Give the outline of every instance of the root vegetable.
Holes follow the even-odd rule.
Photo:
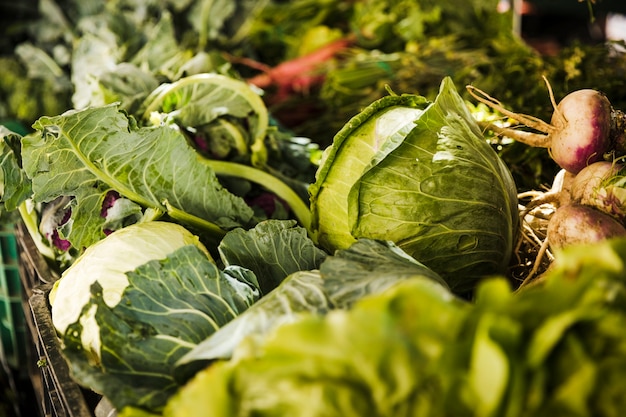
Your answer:
[[[552,136],[550,145],[551,155],[557,164],[570,172],[577,173],[590,163],[602,160],[603,156],[610,148],[610,139],[609,141],[611,106],[609,101],[604,95],[597,91],[589,89],[574,91],[567,95],[559,104],[551,119],[551,125],[555,127],[554,131],[548,134]]]
[[[571,195],[570,190],[575,176],[571,173],[563,169],[561,169],[555,176],[552,186],[547,192],[531,191],[525,192],[518,194],[518,199],[522,199],[528,197],[533,197],[531,201],[524,207],[524,213],[527,213],[540,206],[546,204],[551,204],[555,207],[568,204],[571,200]]]
[[[572,200],[578,203],[594,207],[612,216],[623,224],[626,217],[626,190],[625,186],[626,178],[622,172],[623,165],[605,161],[599,161],[586,167],[577,174],[573,180],[570,192]]]
[[[559,207],[553,215],[549,222],[547,230],[547,236],[549,244],[552,249],[556,249],[575,244],[591,243],[611,238],[622,236],[626,236],[626,229],[619,221],[607,214],[592,207],[579,204],[569,204],[564,206]]]
[[[617,117],[622,112],[613,112],[611,104],[607,97],[600,92],[592,89],[583,89],[572,92],[566,95],[557,106],[548,83],[550,95],[554,110],[550,123],[544,121],[532,116],[512,112],[504,108],[500,102],[482,91],[472,86],[466,86],[471,95],[479,101],[534,130],[539,133],[499,127],[490,123],[488,127],[495,132],[532,146],[548,148],[552,158],[560,167],[575,174],[591,163],[602,160],[605,154],[612,150],[612,126],[616,126],[612,118]]]

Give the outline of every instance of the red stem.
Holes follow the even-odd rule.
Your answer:
[[[354,43],[355,37],[351,36],[331,42],[308,54],[282,63],[276,66],[271,68],[259,63],[251,65],[250,60],[242,59],[241,62],[253,68],[261,69],[263,73],[249,79],[248,82],[260,88],[266,88],[273,84],[280,86],[292,85],[296,79],[301,83],[307,84],[305,80],[312,80],[318,77],[313,74],[320,64],[327,61],[333,57],[338,53]]]

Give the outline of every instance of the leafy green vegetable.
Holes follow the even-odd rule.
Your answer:
[[[21,136],[8,130],[5,126],[0,126],[0,134],[4,139],[0,144],[1,150],[0,155],[2,159],[0,162],[0,194],[3,205],[4,211],[12,211],[17,209],[22,202],[30,196],[32,192],[30,182],[22,168],[21,153]]]
[[[228,76],[214,73],[190,75],[170,84],[163,83],[145,99],[138,111],[140,117],[145,124],[162,124],[171,125],[186,133],[197,152],[206,157],[207,161],[216,174],[230,183],[230,189],[246,188],[246,185],[233,185],[239,183],[253,183],[273,193],[284,201],[304,227],[309,228],[309,210],[302,198],[297,192],[298,182],[286,183],[286,175],[270,166],[269,157],[269,145],[285,143],[292,137],[277,139],[276,135],[270,135],[269,118],[268,112],[260,96],[245,82]],[[272,155],[279,161],[286,159],[282,150]],[[300,170],[308,171],[307,165]],[[297,158],[302,162],[303,156]],[[295,147],[293,140],[290,144]],[[304,152],[307,159],[308,153]]]
[[[99,281],[105,299],[111,307],[119,303],[122,292],[128,285],[128,279],[125,274],[153,259],[161,259],[183,246],[193,244],[201,248],[207,258],[211,259],[207,250],[197,237],[181,226],[173,223],[156,221],[135,224],[127,227],[113,233],[86,250],[71,267],[64,271],[61,279],[56,281],[50,293],[51,314],[54,326],[61,334],[65,333],[68,326],[78,320],[84,305],[88,303],[90,296],[89,288],[94,282]],[[85,339],[85,349],[99,351],[97,338],[92,341]]]
[[[179,80],[172,84],[162,84],[147,97],[142,106],[143,120],[149,120],[154,112],[163,112],[166,119],[162,123],[173,122],[184,127],[193,127],[197,136],[204,136],[209,141],[216,141],[216,144],[207,144],[215,158],[220,159],[232,152],[244,161],[251,162],[253,166],[263,166],[266,162],[266,156],[262,153],[263,143],[268,125],[268,112],[260,96],[244,82],[219,74],[196,74]],[[175,120],[168,121],[168,116]],[[238,157],[232,158],[237,161]]]
[[[290,275],[276,288],[271,292],[263,297],[248,309],[191,349],[185,356],[181,357],[176,365],[175,376],[183,383],[209,363],[216,360],[230,358],[243,340],[247,338],[261,338],[275,329],[285,324],[297,321],[303,313],[324,314],[333,309],[324,290],[322,278],[318,271],[299,271]]]
[[[128,405],[158,412],[178,386],[173,375],[174,364],[181,356],[254,303],[260,295],[256,278],[252,272],[232,265],[221,272],[208,256],[206,250],[196,244],[184,243],[191,235],[177,225],[158,222],[135,224],[116,232],[91,247],[64,273],[51,296],[53,308],[53,320],[63,342],[63,353],[68,359],[73,376],[80,384],[104,395],[119,409]],[[79,310],[76,317],[68,317],[70,309],[66,310],[69,304]]]
[[[350,121],[337,135],[332,146],[326,152],[311,191],[313,228],[318,234],[319,243],[329,251],[346,247],[357,238],[391,240],[411,256],[443,276],[454,291],[461,293],[470,291],[478,279],[490,274],[503,273],[509,261],[517,228],[517,196],[514,182],[506,166],[484,139],[479,128],[455,89],[451,79],[447,78],[442,82],[440,93],[435,101],[428,106],[416,99],[425,108],[419,111],[403,106],[409,117],[395,126],[383,117],[395,111],[381,100]]]
[[[436,273],[424,265],[409,256],[405,252],[390,241],[378,241],[367,239],[360,239],[346,250],[339,250],[331,257],[326,258],[319,268],[324,281],[324,286],[328,295],[334,306],[341,308],[349,308],[356,302],[367,295],[380,293],[389,287],[405,279],[417,276],[421,276],[429,278],[447,288],[446,282]]]
[[[333,309],[348,309],[361,299],[369,295],[381,293],[400,282],[417,276],[429,279],[445,286],[445,282],[437,274],[404,253],[392,243],[363,239],[358,241],[348,249],[336,251],[335,255],[326,257],[318,270],[293,272],[275,289],[268,293],[254,305],[193,349],[179,361],[177,371],[181,379],[203,368],[207,363],[219,359],[230,358],[239,344],[248,337],[261,338],[272,332],[281,325],[296,321],[305,313],[323,315]],[[272,255],[268,255],[268,262],[273,263]],[[271,238],[267,235],[264,240]],[[272,239],[277,239],[276,234]]]
[[[105,195],[112,190],[145,208],[170,215],[212,233],[223,236],[224,230],[252,222],[252,210],[240,199],[223,188],[208,165],[201,160],[179,132],[168,127],[140,128],[114,105],[69,112],[59,116],[41,118],[35,125],[38,132],[22,138],[22,158],[24,170],[32,182],[33,198],[35,202],[49,201],[61,195],[74,196],[76,201],[72,214],[73,225],[66,238],[78,249],[89,246],[103,237],[102,227],[106,219],[94,214],[100,212]]]
[[[191,415],[222,416],[259,416],[280,414],[322,416],[375,416],[436,415],[446,404],[435,401],[443,388],[433,378],[446,344],[454,340],[468,306],[459,301],[451,301],[450,293],[439,284],[427,278],[413,278],[376,297],[365,299],[351,310],[335,310],[324,316],[306,316],[291,324],[283,324],[262,340],[248,339],[237,348],[236,359],[226,362],[218,362],[201,371],[170,400],[164,411],[164,417]]]
[[[316,182],[310,186],[312,218],[312,228],[320,245],[332,253],[336,249],[345,249],[355,242],[357,236],[351,235],[349,206],[347,196],[354,185],[358,182],[361,175],[378,153],[397,144],[404,139],[414,126],[414,122],[428,104],[424,97],[404,95],[402,96],[387,96],[373,103],[349,121],[335,137],[333,145],[325,149],[316,176]]]
[[[571,247],[562,250],[542,283],[513,292],[505,277],[496,277],[480,282],[472,303],[459,299],[438,283],[424,277],[409,278],[380,293],[365,297],[348,310],[334,310],[325,315],[301,315],[298,320],[278,327],[264,336],[246,339],[238,346],[230,360],[218,361],[200,371],[169,400],[163,412],[164,417],[191,415],[204,416],[264,416],[288,414],[318,416],[424,416],[443,415],[466,416],[572,416],[605,417],[622,415],[626,408],[620,383],[626,376],[626,302],[626,239],[615,239],[591,245]]]
[[[295,221],[268,220],[257,224],[254,228],[247,231],[239,228],[231,231],[226,234],[219,244],[218,249],[222,261],[226,266],[235,265],[244,267],[254,272],[258,280],[262,294],[266,295],[275,288],[288,276],[296,272],[317,269],[322,262],[326,258],[327,254],[314,245],[313,241],[307,237],[307,232],[304,228],[297,226]]]

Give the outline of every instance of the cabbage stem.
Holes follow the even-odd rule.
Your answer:
[[[29,210],[25,201],[18,206],[18,211],[20,215],[21,219],[39,252],[46,258],[54,260],[56,256],[53,249],[45,243],[39,229],[37,214],[35,210]]]
[[[311,215],[309,207],[294,190],[281,180],[273,175],[259,169],[249,166],[233,162],[212,160],[206,160],[209,166],[213,168],[214,172],[218,175],[237,177],[253,182],[262,186],[287,202],[300,224],[310,233]]]

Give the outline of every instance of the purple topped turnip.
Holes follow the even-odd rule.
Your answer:
[[[504,108],[500,102],[473,86],[467,86],[468,90],[473,97],[492,108],[538,132],[524,131],[501,127],[491,124],[487,126],[496,133],[505,135],[515,140],[532,146],[548,148],[552,159],[562,168],[575,174],[591,163],[603,160],[606,155],[616,150],[615,141],[625,133],[618,128],[624,123],[618,123],[613,119],[623,117],[623,113],[614,111],[608,98],[600,92],[592,89],[583,89],[572,92],[566,95],[557,106],[548,83],[549,93],[554,109],[550,124],[535,117],[512,112]]]

